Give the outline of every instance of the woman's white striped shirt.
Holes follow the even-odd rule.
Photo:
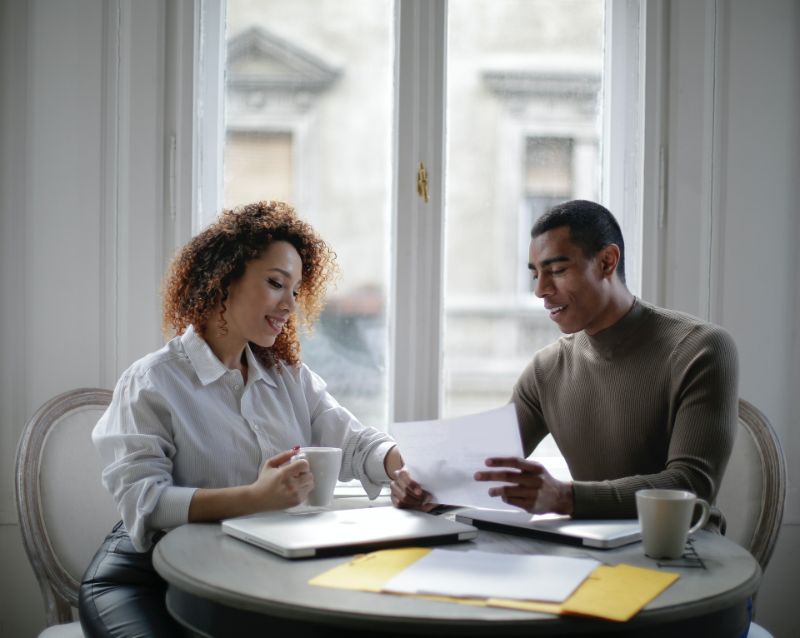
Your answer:
[[[246,384],[240,372],[226,368],[191,326],[184,334],[133,364],[119,379],[110,405],[93,430],[93,440],[106,465],[102,475],[103,483],[113,496],[135,547],[142,552],[149,548],[154,532],[187,523],[190,500],[196,488],[216,488],[250,484],[255,480],[265,460],[293,446],[332,446],[344,449],[340,480],[359,479],[372,499],[379,493],[381,484],[390,481],[384,470],[383,459],[394,443],[387,434],[363,425],[327,392],[325,382],[304,364],[297,367],[266,367],[246,348],[248,371]]]

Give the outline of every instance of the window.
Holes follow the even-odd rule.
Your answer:
[[[393,57],[393,7],[390,1],[358,0],[334,4],[312,0],[247,2],[227,0],[227,69],[225,91],[224,206],[229,207],[262,199],[278,199],[291,202],[336,250],[342,274],[313,333],[302,337],[303,359],[328,382],[330,392],[364,422],[384,427],[388,420],[387,307],[389,292],[389,229],[390,225]]]
[[[578,197],[601,200],[613,207],[636,199],[619,167],[635,171],[634,132],[621,139],[622,150],[602,142],[625,118],[611,118],[608,113],[635,111],[638,101],[638,10],[633,2],[618,10],[602,0],[435,0],[265,1],[227,0],[224,47],[227,57],[224,134],[206,132],[206,140],[224,140],[224,198],[226,206],[262,198],[290,200],[336,249],[343,275],[314,334],[303,339],[304,359],[328,381],[331,392],[363,421],[381,427],[392,421],[462,414],[507,402],[513,383],[536,349],[560,336],[531,290],[527,261],[529,226],[552,203]],[[630,253],[637,254],[640,238],[627,232],[633,206],[620,216]],[[604,85],[604,71],[613,64],[617,84]],[[423,174],[427,177],[428,201],[416,192]],[[608,38],[625,39],[627,46],[612,46]]]

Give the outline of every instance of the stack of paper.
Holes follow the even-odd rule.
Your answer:
[[[515,555],[491,553],[478,550],[463,552],[434,549],[383,584],[383,591],[412,594],[427,594],[471,598],[529,599],[553,602],[564,602],[600,563],[594,559],[539,555]]]
[[[517,507],[504,503],[500,498],[489,496],[488,491],[491,487],[506,484],[495,482],[479,482],[474,480],[474,472],[486,470],[485,460],[489,457],[524,457],[514,405],[509,404],[503,407],[477,414],[432,421],[394,423],[390,427],[390,432],[402,451],[404,462],[414,480],[431,493],[436,503],[518,511]]]
[[[678,574],[641,568],[628,565],[604,566],[592,560],[547,556],[501,555],[478,551],[461,552],[420,548],[404,548],[379,551],[357,557],[312,579],[309,584],[336,588],[375,592],[400,592],[465,604],[493,606],[548,613],[585,615],[625,622],[679,578]],[[523,566],[537,573],[528,578]],[[487,571],[488,560],[497,564]],[[506,583],[498,582],[504,576]]]

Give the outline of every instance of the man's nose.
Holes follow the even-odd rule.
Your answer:
[[[542,298],[552,293],[551,287],[545,276],[540,276],[535,279],[535,283],[533,291],[535,296]]]

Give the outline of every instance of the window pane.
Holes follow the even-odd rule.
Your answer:
[[[394,48],[393,5],[389,0],[350,0],[341,3],[322,0],[227,0],[226,133],[224,179],[225,207],[262,199],[279,199],[293,203],[301,217],[310,222],[335,249],[342,275],[313,334],[302,339],[304,361],[327,381],[331,393],[365,423],[381,427],[387,421],[386,306],[389,271],[389,208],[391,187],[392,93]]]
[[[292,190],[292,150],[293,144],[292,135],[287,132],[275,132],[246,131],[242,132],[227,130],[226,135],[225,158],[225,202],[240,203],[256,201],[263,198],[265,192],[270,193],[273,200],[293,201]]]
[[[537,217],[553,203],[573,198],[599,199],[601,77],[603,60],[603,1],[599,0],[464,0],[448,4],[447,142],[445,344],[445,413],[454,416],[507,403],[514,383],[537,349],[558,338],[560,333],[532,293],[527,263],[530,227]]]

